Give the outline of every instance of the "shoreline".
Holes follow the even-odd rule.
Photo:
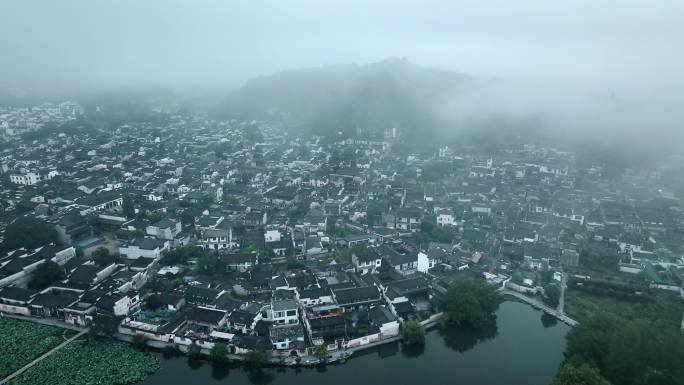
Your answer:
[[[382,340],[330,352],[330,358],[323,360],[315,356],[302,356],[298,362],[295,358],[271,355],[268,359],[268,365],[274,367],[311,367],[322,365],[345,363],[348,359],[353,358],[354,354],[380,346],[401,341],[405,338],[400,334]],[[77,331],[83,331],[87,329],[54,320],[29,317],[0,313],[2,316],[19,320],[32,322]],[[147,347],[152,349],[156,353],[163,354],[162,351],[165,347],[176,346],[183,355],[187,356],[187,346],[180,344],[166,342],[155,340],[147,340]],[[440,312],[421,322],[422,326],[426,331],[436,327],[444,316],[444,312]],[[536,310],[545,311],[529,301],[525,301],[508,293],[501,293],[505,301],[518,302],[529,306]],[[112,338],[130,345],[133,335],[117,332]],[[246,359],[245,355],[239,354],[227,354],[228,362],[242,362]],[[209,354],[209,348],[201,347],[201,360],[208,360]]]
[[[284,367],[292,367],[296,366],[305,367],[311,367],[319,365],[325,365],[345,362],[355,353],[387,344],[403,340],[403,336],[400,334],[395,336],[389,337],[373,342],[340,350],[330,351],[330,358],[323,360],[315,356],[304,356],[297,362],[296,358],[271,355],[268,359],[269,366]],[[160,354],[165,347],[176,346],[186,356],[188,347],[185,345],[154,340],[147,340],[147,346],[158,350]],[[445,314],[442,313],[436,313],[429,318],[421,322],[425,330],[435,327]],[[120,333],[116,333],[115,339],[128,343],[132,341],[133,335]],[[227,354],[228,361],[245,361],[245,355],[237,354]],[[209,348],[201,347],[201,359],[206,359],[209,355]]]

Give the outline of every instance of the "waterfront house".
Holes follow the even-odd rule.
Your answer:
[[[355,310],[377,304],[381,301],[381,294],[377,287],[373,286],[369,286],[365,287],[360,287],[345,289],[339,289],[333,290],[334,297],[337,303],[344,311]]]

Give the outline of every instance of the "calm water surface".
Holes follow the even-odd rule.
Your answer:
[[[220,384],[335,385],[389,384],[394,385],[414,384],[445,385],[464,384],[473,385],[546,385],[551,381],[562,360],[568,326],[554,322],[527,305],[515,302],[504,302],[497,313],[497,325],[478,331],[460,331],[445,333],[439,330],[433,330],[427,333],[425,347],[421,349],[407,349],[397,342],[357,354],[345,364],[333,365],[322,368],[293,369],[289,368],[265,369],[258,373],[251,373],[240,367],[215,366],[207,362],[190,364],[185,357],[166,359],[160,357],[161,369],[145,381],[143,385]]]

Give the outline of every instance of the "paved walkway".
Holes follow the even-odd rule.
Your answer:
[[[560,314],[564,314],[565,300],[567,288],[567,275],[566,273],[562,273],[561,284],[561,294],[559,298],[559,301],[557,309]]]
[[[77,334],[46,353],[42,355],[23,367],[2,380],[0,380],[0,385],[6,384],[7,383],[24,372],[25,371],[44,359],[62,348],[75,340],[88,333],[89,329],[86,329],[81,331]]]

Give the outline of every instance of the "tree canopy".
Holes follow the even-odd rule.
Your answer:
[[[147,335],[139,333],[136,333],[132,338],[132,342],[131,342],[133,347],[138,350],[144,350],[147,346],[147,342],[149,339]]]
[[[47,260],[39,265],[31,274],[31,278],[28,284],[28,287],[35,290],[40,290],[44,289],[63,276],[63,269],[56,263],[50,260]]]
[[[250,371],[255,371],[259,370],[268,363],[268,359],[266,353],[263,351],[256,350],[252,350],[245,355],[245,363],[247,367]]]
[[[422,221],[420,227],[420,232],[413,233],[412,236],[417,242],[422,243],[436,242],[443,243],[452,243],[456,238],[456,231],[450,227],[441,227],[436,224],[436,219],[432,217],[427,220]]]
[[[152,294],[145,298],[145,301],[144,306],[146,309],[153,310],[159,309],[163,304],[162,300],[160,295],[156,294]]]
[[[577,366],[584,364],[596,367],[603,377],[615,385],[637,385],[684,384],[684,337],[678,330],[657,327],[643,320],[619,320],[600,315],[592,318],[574,328],[568,333],[566,352],[567,363]]]
[[[585,364],[579,366],[575,366],[571,364],[565,364],[560,370],[556,376],[553,383],[550,385],[610,385],[610,383],[601,375],[597,369]]]
[[[196,359],[200,358],[201,354],[201,347],[193,342],[192,344],[188,346],[187,353],[189,358],[192,359]]]
[[[313,350],[314,354],[321,360],[325,360],[327,356],[328,352],[328,348],[326,344],[322,344],[315,346]]]
[[[20,217],[6,227],[3,245],[4,250],[12,250],[23,247],[29,249],[37,248],[52,243],[58,242],[58,235],[55,229],[43,220],[33,217]]]
[[[100,246],[93,252],[91,256],[93,260],[97,265],[102,266],[106,266],[110,265],[116,261],[116,256],[112,255],[106,247]]]
[[[116,332],[118,327],[119,321],[113,314],[104,312],[97,312],[93,318],[91,325],[90,333],[92,336],[109,338],[113,337]]]
[[[228,357],[228,349],[226,345],[222,343],[215,343],[213,347],[210,349],[209,354],[210,359],[215,362],[223,362],[227,361]]]
[[[220,264],[220,260],[218,256],[212,253],[208,253],[204,252],[200,257],[197,264],[197,267],[200,272],[207,274],[213,274],[217,271]]]
[[[425,331],[422,325],[416,320],[411,319],[405,322],[403,326],[403,335],[404,339],[408,344],[412,345],[423,344],[425,340]]]
[[[449,289],[444,298],[448,323],[460,326],[479,326],[483,324],[494,315],[502,301],[502,297],[497,291],[495,287],[488,284],[483,279],[476,279],[472,280],[461,280],[454,283]]]
[[[183,265],[187,264],[189,259],[198,259],[206,253],[202,248],[194,245],[187,245],[174,248],[165,252],[164,252],[163,256],[160,261],[160,265],[165,266]]]
[[[123,197],[122,205],[122,209],[123,215],[127,218],[132,219],[130,218],[135,218],[135,209],[133,200],[130,195],[126,194]]]
[[[545,302],[550,306],[554,308],[558,306],[561,294],[561,289],[555,284],[550,283],[544,286]]]

